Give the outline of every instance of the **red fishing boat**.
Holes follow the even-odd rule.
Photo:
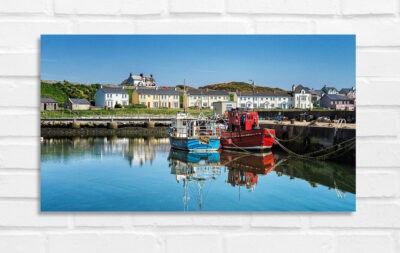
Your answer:
[[[265,128],[261,129],[259,126],[259,120],[258,113],[253,111],[241,111],[237,109],[234,109],[226,113],[227,115],[229,124],[227,130],[222,133],[220,139],[221,145],[223,149],[251,150],[258,151],[269,151],[275,142],[274,138],[275,134],[275,130]]]

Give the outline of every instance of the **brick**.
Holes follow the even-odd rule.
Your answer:
[[[255,24],[256,28],[256,33],[265,34],[301,34],[312,33],[313,31],[313,26],[312,22],[304,21],[288,21],[282,20],[280,21],[257,21]]]
[[[302,217],[298,215],[286,214],[275,213],[271,213],[267,215],[260,213],[255,213],[253,214],[252,215],[252,219],[250,225],[253,227],[283,227],[300,228],[302,225]]]
[[[79,21],[78,24],[78,29],[79,33],[90,34],[103,34],[107,33],[112,34],[132,34],[134,31],[134,26],[132,22],[128,21]]]
[[[48,213],[44,214],[40,213],[39,205],[38,201],[32,202],[18,201],[20,202],[10,201],[0,201],[0,227],[67,227],[68,223],[68,216],[65,214],[50,214]]]
[[[393,106],[400,105],[400,100],[397,95],[400,93],[400,81],[384,81],[368,80],[357,86],[357,106],[361,106],[368,105],[368,106],[375,105],[384,105]]]
[[[392,50],[388,51],[377,50],[369,51],[361,50],[357,50],[357,77],[400,77],[400,71],[394,71],[394,67],[400,60],[400,51],[396,51]]]
[[[394,143],[392,142],[388,143],[372,141],[365,141],[358,138],[356,142],[356,163],[358,167],[399,167],[398,161],[400,160],[400,143]]]
[[[169,0],[169,9],[170,13],[222,13],[224,10],[224,1],[222,0],[200,0],[196,1],[176,0]]]
[[[39,76],[39,58],[38,54],[30,53],[14,53],[12,54],[0,54],[0,66],[2,66],[0,69],[0,76]]]
[[[46,0],[4,0],[0,1],[0,13],[44,13],[46,9]]]
[[[66,1],[60,0],[54,0],[55,13],[60,14],[103,14],[114,15],[119,14],[121,0],[108,1],[106,0],[89,0],[85,1],[75,0]]]
[[[0,94],[0,106],[8,106],[12,105],[14,107],[22,106],[25,107],[39,106],[39,88],[38,84],[40,81],[35,79],[29,80],[24,79],[22,80],[18,79],[12,80],[0,80],[1,91]],[[10,94],[18,94],[18,96],[10,96]]]
[[[312,227],[317,228],[387,228],[400,228],[400,217],[398,214],[400,211],[400,205],[396,204],[376,203],[357,203],[357,211],[353,213],[337,213],[313,214],[310,218],[310,223]]]
[[[378,2],[373,0],[346,0],[342,2],[342,10],[343,14],[347,15],[368,14],[395,14],[396,12],[395,4],[395,0],[382,0]]]
[[[359,19],[324,19],[316,20],[315,25],[316,34],[356,34],[356,42],[358,46],[400,46],[400,23],[399,19],[393,18]],[[345,1],[349,3],[353,1]]]
[[[178,234],[174,235],[170,235],[166,236],[166,253],[178,253],[182,252],[183,253],[187,252],[187,249],[190,248],[190,253],[217,252],[222,252],[222,240],[220,240],[220,236],[217,234],[194,234],[190,235],[184,234]]]
[[[108,252],[117,252],[121,253],[128,252],[160,252],[160,247],[156,239],[153,235],[144,234],[124,233],[61,233],[59,234],[52,234],[48,235],[48,242],[49,252],[65,253],[74,252],[95,252],[99,253]]]
[[[164,227],[183,226],[216,227],[239,227],[249,223],[249,217],[245,217],[241,215],[237,214],[227,214],[221,215],[212,213],[206,214],[186,214],[182,216],[177,216],[174,214],[166,213],[161,216],[157,214],[150,213],[148,214],[135,214],[132,218],[133,226],[157,226]]]
[[[2,131],[0,132],[0,136],[25,136],[23,137],[30,136],[40,136],[40,130],[39,111],[39,107],[36,114],[5,114],[0,113],[1,118],[1,122],[7,123],[2,126]],[[29,127],[26,126],[29,125]]]
[[[39,142],[39,137],[37,141],[37,146],[32,145],[28,146],[28,145],[24,146],[20,145],[21,146],[15,145],[0,145],[0,168],[10,168],[33,169],[39,169],[39,159],[40,155]],[[23,159],[19,158],[23,157]]]
[[[39,195],[38,190],[39,192],[39,174],[34,172],[32,173],[28,173],[12,174],[8,173],[4,174],[0,174],[0,197],[22,197],[37,198]]]
[[[127,227],[131,226],[131,219],[129,215],[125,215],[121,214],[117,215],[113,214],[97,214],[90,213],[86,214],[78,214],[74,215],[73,222],[74,220],[74,225],[77,227]]]
[[[369,109],[371,108],[365,109],[359,108],[357,111],[357,137],[364,136],[396,136],[398,129],[398,122],[399,114],[398,110],[390,109]],[[386,127],[382,128],[382,122],[385,122],[385,126]]]
[[[384,252],[386,253],[397,252],[395,249],[395,244],[394,240],[390,234],[348,234],[344,235],[340,235],[336,237],[337,245],[337,252]]]
[[[333,15],[339,13],[339,1],[335,0],[289,0],[285,1],[263,0],[257,0],[250,3],[245,0],[227,0],[227,8],[228,12],[237,13],[255,13],[278,14],[298,14]]]
[[[360,172],[360,168],[357,172],[357,197],[377,197],[381,198],[386,197],[393,197],[397,194],[399,186],[399,178],[398,173],[390,172],[380,172],[379,168],[374,169],[377,172]]]
[[[0,248],[2,252],[13,253],[18,253],[33,252],[42,253],[46,252],[45,243],[45,239],[43,236],[31,234],[24,234],[0,234]]]
[[[250,24],[246,22],[230,21],[220,22],[222,21],[200,21],[196,22],[192,21],[137,21],[136,24],[136,33],[143,34],[164,34],[177,33],[177,30],[181,34],[189,33],[192,34],[223,34],[242,33],[246,33],[251,32],[251,28]]]
[[[137,0],[133,1],[127,0],[122,0],[121,11],[122,14],[125,14],[130,15],[128,14],[137,15],[153,15],[160,14],[164,12],[165,12],[166,6],[166,1],[162,0],[154,0],[150,1],[144,0]]]
[[[70,33],[72,30],[72,23],[68,21],[35,21],[28,20],[24,21],[10,21],[0,22],[0,36],[3,40],[0,40],[0,47],[13,48],[33,49],[39,51],[40,37],[41,34],[61,34]],[[13,32],[9,33],[11,29]]]
[[[263,234],[251,234],[249,233],[226,236],[225,241],[226,252],[247,252],[250,248],[252,253],[277,252],[306,252],[310,253],[329,252],[333,252],[333,240],[332,236],[323,234],[314,234],[310,233],[304,234],[285,234],[277,232],[272,234],[263,232]]]

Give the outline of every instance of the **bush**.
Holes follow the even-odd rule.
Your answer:
[[[128,108],[147,108],[147,106],[143,104],[131,104],[133,105],[129,105]]]
[[[117,103],[117,105],[116,103],[114,108],[122,108],[122,105]]]

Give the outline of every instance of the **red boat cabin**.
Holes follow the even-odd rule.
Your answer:
[[[244,131],[248,130],[259,129],[259,122],[258,113],[256,112],[250,112],[234,110],[228,111],[229,129],[232,131]]]

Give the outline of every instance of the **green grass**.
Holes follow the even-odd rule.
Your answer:
[[[89,85],[81,84],[73,84],[66,81],[62,82],[50,83],[43,81],[41,81],[41,98],[45,97],[52,98],[58,102],[59,104],[63,104],[69,98],[86,98],[89,102],[94,103],[95,97],[95,93],[100,86],[99,84],[93,84]]]
[[[47,111],[41,111],[41,118],[59,118],[82,117],[106,117],[115,116],[128,117],[151,116],[170,116],[174,115],[179,112],[183,112],[183,109],[158,109],[136,108],[128,108],[124,109],[100,110],[91,110],[71,111],[67,110]],[[211,115],[213,111],[209,110],[194,110],[188,109],[188,113],[195,116],[199,115],[201,112],[206,116]]]
[[[68,95],[62,90],[60,85],[51,84],[42,82],[41,85],[41,97],[44,98],[51,98],[55,100],[59,103],[63,103],[68,99]]]

